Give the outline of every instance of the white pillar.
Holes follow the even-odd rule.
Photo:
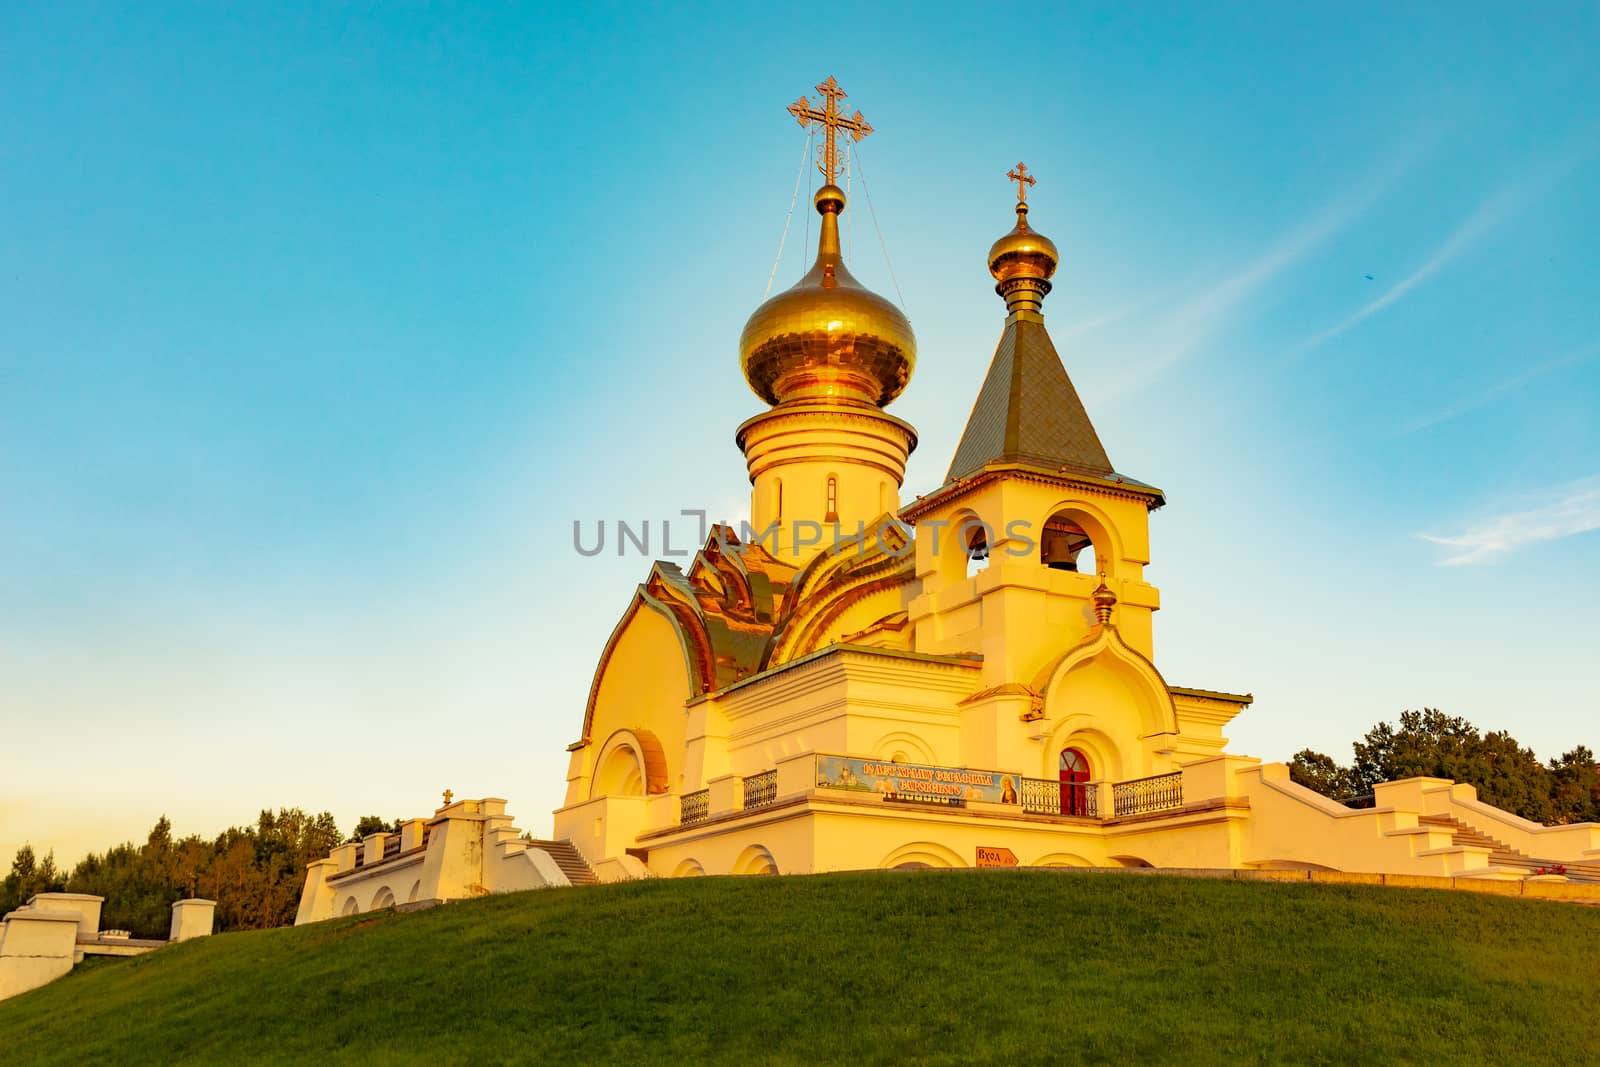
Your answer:
[[[192,898],[176,901],[171,906],[171,923],[169,940],[175,942],[213,934],[215,901]]]

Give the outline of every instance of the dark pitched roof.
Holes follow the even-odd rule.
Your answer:
[[[1099,476],[1111,475],[1114,469],[1043,324],[1036,317],[1019,315],[1009,318],[945,480],[970,476],[990,462],[1021,463]]]

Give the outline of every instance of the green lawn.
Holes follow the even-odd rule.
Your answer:
[[[1041,872],[923,872],[753,879],[663,881],[507,895],[413,913],[350,918],[302,928],[216,936],[84,970],[0,1006],[0,1063],[288,1062],[413,1063],[723,1061],[888,1063],[1068,1061],[1577,1062],[1597,1054],[1600,909],[1455,892]]]

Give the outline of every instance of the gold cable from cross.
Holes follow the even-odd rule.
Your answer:
[[[804,94],[787,109],[804,128],[816,122],[824,128],[824,141],[818,166],[828,185],[835,185],[839,166],[838,150],[836,140],[837,130],[844,130],[858,142],[874,131],[859,111],[850,117],[843,116],[837,102],[847,96],[831,75],[826,81],[814,87],[823,97],[822,108],[814,107]]]

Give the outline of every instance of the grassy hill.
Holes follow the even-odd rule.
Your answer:
[[[0,1060],[7,1063],[342,1062],[357,1063],[619,1062],[703,1060],[894,1063],[997,1061],[1258,1060],[1308,1062],[1571,1061],[1593,1055],[1600,1033],[1593,994],[1600,985],[1600,908],[1432,891],[1039,872],[924,872],[761,879],[703,879],[510,894],[406,915],[386,913],[291,929],[224,935],[174,946],[134,960],[90,963],[54,984],[0,1005]]]

